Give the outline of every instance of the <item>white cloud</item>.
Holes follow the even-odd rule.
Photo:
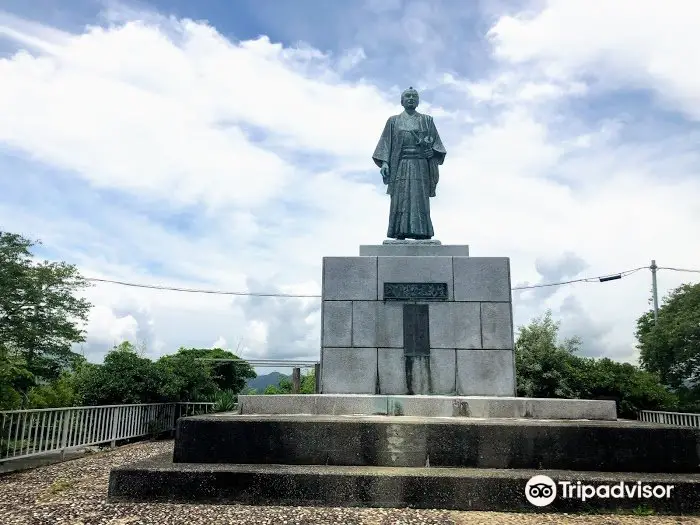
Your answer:
[[[232,43],[208,25],[121,9],[108,14],[113,25],[89,28],[77,36],[6,16],[0,17],[0,33],[27,50],[0,62],[0,149],[32,160],[27,172],[9,175],[32,191],[32,208],[0,198],[0,222],[5,229],[41,237],[53,255],[78,264],[86,275],[126,281],[223,290],[319,294],[321,257],[357,254],[358,245],[383,241],[389,202],[370,157],[387,116],[399,110],[396,88],[382,93],[371,77],[355,83],[344,80],[346,70],[356,75],[377,50],[351,48],[332,56],[309,46],[285,47],[266,38]],[[472,255],[511,256],[513,284],[600,275],[647,264],[653,257],[668,265],[698,267],[700,248],[690,241],[700,227],[698,167],[700,156],[692,137],[679,132],[660,137],[636,114],[617,114],[613,106],[602,119],[589,119],[566,106],[566,101],[585,101],[592,91],[620,86],[629,81],[660,90],[659,77],[643,65],[672,43],[653,44],[664,29],[654,17],[640,18],[648,4],[626,9],[640,27],[615,32],[604,23],[609,4],[579,12],[575,0],[566,0],[526,17],[502,17],[491,30],[497,62],[487,75],[442,74],[422,107],[434,114],[448,153],[432,208],[437,237],[444,243],[471,245]],[[117,338],[146,338],[150,354],[170,352],[181,346],[239,345],[244,357],[317,357],[320,333],[318,299],[262,298],[131,289],[101,283],[87,293],[95,305],[88,329],[96,351],[103,352]],[[649,273],[640,272],[617,282],[563,286],[545,294],[524,293],[515,301],[516,319],[521,324],[550,307],[563,319],[563,333],[590,336],[588,351],[632,359],[634,319],[647,307]],[[669,72],[664,80],[677,86],[664,95],[673,107],[691,108],[692,80]],[[419,52],[418,60],[431,60],[440,71],[440,42]],[[663,291],[693,277],[681,274],[659,273]],[[431,24],[451,14],[417,9],[406,14],[407,22],[424,13]],[[55,171],[29,186],[39,166]],[[427,28],[410,25],[419,41]]]
[[[700,35],[697,30],[697,21],[700,17],[700,4],[683,0],[673,0],[661,3],[653,0],[620,0],[613,2],[582,0],[549,0],[537,3],[545,6],[530,16],[503,16],[491,29],[490,36],[495,44],[495,55],[501,60],[536,68],[551,78],[594,78],[603,85],[648,88],[652,89],[663,102],[673,108],[682,110],[695,119],[700,119],[700,79],[695,73],[700,67],[700,58],[696,51],[700,45]]]
[[[90,312],[90,319],[86,329],[87,333],[93,337],[87,342],[110,346],[116,345],[125,340],[135,341],[137,339],[138,323],[134,317],[130,315],[117,316],[113,310],[104,305],[95,305]]]
[[[225,338],[221,336],[219,336],[216,341],[212,344],[211,348],[217,348],[226,349],[227,347],[227,342]]]

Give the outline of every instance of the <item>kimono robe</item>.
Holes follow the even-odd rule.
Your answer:
[[[431,239],[434,234],[430,213],[429,197],[434,197],[439,177],[438,166],[443,163],[446,153],[436,128],[432,117],[416,112],[412,115],[404,112],[388,119],[373,155],[373,160],[380,168],[385,161],[389,167],[389,178],[384,181],[391,199],[389,222],[387,237],[397,239]],[[426,153],[432,149],[433,156],[428,160]]]

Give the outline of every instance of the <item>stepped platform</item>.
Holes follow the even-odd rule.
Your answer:
[[[646,506],[658,512],[685,514],[700,512],[700,474],[629,474],[552,470],[520,470],[453,468],[405,468],[358,466],[298,465],[259,465],[174,463],[168,454],[113,470],[110,478],[109,502],[159,502],[313,506],[362,506],[398,508],[435,508],[455,510],[553,512],[570,512],[616,510],[633,510]],[[547,507],[535,507],[526,499],[524,489],[528,480],[536,475],[547,475],[557,484],[571,482],[574,488],[578,481],[596,487],[624,483],[628,485],[672,485],[671,497],[648,500],[637,498],[596,498],[585,501],[572,497],[557,497]]]
[[[162,501],[294,505],[406,507],[464,510],[492,510],[570,512],[648,507],[658,512],[700,513],[700,429],[627,421],[612,421],[393,416],[377,415],[255,415],[224,413],[181,418],[178,422],[174,453],[112,470],[108,496],[110,501]],[[623,482],[629,487],[673,486],[667,497],[574,497],[580,483],[592,490]],[[559,492],[552,503],[544,507],[535,507],[525,496],[529,479],[536,475],[546,475]]]
[[[179,422],[174,452],[174,463],[209,463],[419,467],[462,467],[516,469],[554,469],[632,472],[700,472],[700,429],[660,426],[655,424],[630,421],[611,422],[453,418],[428,418],[401,416],[361,416],[243,415],[225,413],[188,417]]]
[[[510,397],[419,395],[328,394],[307,394],[285,395],[239,395],[238,410],[240,414],[298,414],[321,415],[374,415],[397,416],[493,418],[519,418],[577,420],[581,419],[600,420],[617,420],[616,403],[610,400],[590,400]]]

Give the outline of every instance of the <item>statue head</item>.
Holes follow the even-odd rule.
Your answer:
[[[417,91],[413,87],[409,87],[409,88],[402,92],[401,99],[401,104],[404,108],[409,109],[414,109],[418,106],[419,102],[419,95]]]

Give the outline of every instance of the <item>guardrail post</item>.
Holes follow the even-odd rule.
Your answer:
[[[62,414],[61,421],[62,434],[61,437],[61,448],[60,457],[62,462],[65,457],[65,451],[67,447],[67,443],[68,439],[69,429],[71,418],[71,410],[64,410]]]
[[[116,445],[119,417],[121,414],[121,407],[114,407],[112,417],[111,431],[110,435],[111,441],[110,445],[111,449],[115,449]]]
[[[299,367],[295,367],[294,369],[293,367],[292,380],[292,393],[297,395],[300,391],[301,380],[300,373],[300,369]]]
[[[320,363],[316,363],[314,366],[315,384],[315,393],[318,394],[320,393]]]

